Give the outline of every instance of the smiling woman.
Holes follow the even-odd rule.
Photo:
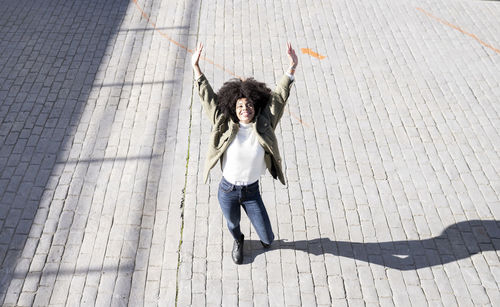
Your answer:
[[[261,241],[264,248],[269,248],[274,239],[271,223],[259,191],[259,180],[267,168],[273,177],[285,183],[277,141],[274,131],[281,117],[288,98],[298,60],[294,50],[288,42],[287,51],[290,62],[290,67],[277,86],[275,91],[271,91],[265,84],[250,78],[244,80],[238,79],[233,79],[223,84],[216,95],[199,67],[199,61],[204,45],[200,43],[194,53],[192,59],[192,65],[195,72],[196,82],[203,107],[213,126],[210,139],[204,174],[206,182],[210,170],[220,161],[223,169],[223,177],[219,186],[218,197],[221,208],[230,232],[235,239],[232,254],[233,261],[237,264],[243,263],[243,250],[244,236],[240,229],[241,207],[245,210]]]

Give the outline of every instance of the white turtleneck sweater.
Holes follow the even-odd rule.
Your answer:
[[[223,168],[223,177],[232,184],[241,185],[246,185],[251,184],[259,180],[260,176],[264,174],[266,168],[264,158],[264,150],[257,139],[256,133],[253,127],[254,124],[246,124],[240,123],[238,132],[235,138],[224,153],[222,166]]]

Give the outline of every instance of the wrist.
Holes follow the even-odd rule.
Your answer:
[[[200,66],[193,66],[193,70],[194,72],[195,78],[198,78],[203,74],[200,68],[198,67]]]

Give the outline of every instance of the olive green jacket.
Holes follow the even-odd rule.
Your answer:
[[[279,179],[283,185],[285,181],[281,164],[281,159],[275,132],[276,127],[283,114],[286,103],[293,80],[285,74],[281,79],[276,88],[271,94],[270,100],[265,108],[255,115],[255,124],[253,125],[259,142],[265,151],[265,164],[274,179]],[[216,165],[218,161],[222,161],[223,154],[236,136],[239,128],[239,124],[234,122],[231,118],[221,113],[217,108],[217,97],[205,76],[201,75],[196,81],[196,83],[203,108],[212,125],[212,130],[208,145],[208,150],[205,162],[203,176],[206,183],[208,179],[209,171]]]

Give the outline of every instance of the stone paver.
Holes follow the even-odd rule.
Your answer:
[[[494,305],[500,300],[500,148],[499,87],[500,69],[500,7],[493,1],[256,1],[197,1],[119,0],[61,1],[8,0],[0,2],[0,239],[0,303],[5,306],[149,305],[172,306],[321,306]],[[231,260],[232,241],[216,199],[220,169],[215,167],[207,184],[201,178],[210,126],[202,111],[193,82],[189,51],[199,40],[206,44],[203,71],[216,89],[233,76],[252,76],[272,86],[286,69],[285,43],[290,40],[299,54],[299,66],[285,113],[277,130],[287,181],[286,188],[267,175],[261,179],[262,193],[277,238],[271,249],[263,250],[246,217],[241,226],[247,238],[244,264],[236,267]],[[300,51],[306,47],[326,58],[320,59]]]

